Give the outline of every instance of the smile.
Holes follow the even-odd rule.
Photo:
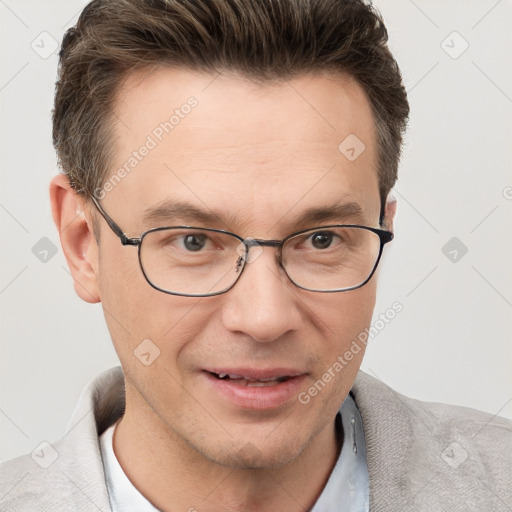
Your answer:
[[[288,380],[293,377],[287,376],[282,376],[256,379],[235,374],[219,373],[210,372],[212,375],[220,380],[229,380],[233,382],[242,386],[255,387],[271,386]]]
[[[202,372],[212,392],[223,401],[227,401],[238,408],[257,410],[265,410],[274,409],[294,401],[302,386],[307,376],[307,372],[288,368],[277,368],[266,370],[261,370],[245,368],[232,368],[228,369],[210,368]]]

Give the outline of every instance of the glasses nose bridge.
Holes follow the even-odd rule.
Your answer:
[[[244,240],[244,244],[245,243],[247,247],[258,246],[280,247],[282,246],[283,242],[280,240],[271,240],[257,239],[249,238]]]
[[[247,254],[251,247],[274,247],[278,249],[277,253],[279,261],[281,260],[281,252],[283,244],[283,240],[277,240],[271,239],[269,240],[261,239],[248,238],[244,240],[244,244],[246,248]]]

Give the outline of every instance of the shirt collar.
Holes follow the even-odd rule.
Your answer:
[[[310,512],[369,512],[369,483],[364,434],[362,420],[354,400],[349,393],[340,408],[337,421],[341,415],[343,442],[339,457],[325,487]],[[135,510],[139,512],[159,512],[136,488],[127,477],[119,463],[113,449],[113,433],[117,423],[112,425],[100,436],[100,440],[109,498],[113,512],[130,512]]]
[[[336,464],[321,495],[310,512],[369,512],[369,483],[364,434],[362,420],[355,402],[349,393],[344,401],[339,411],[343,429],[343,442],[341,451]]]

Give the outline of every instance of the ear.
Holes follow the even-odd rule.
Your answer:
[[[50,197],[53,219],[59,233],[62,248],[73,278],[75,291],[84,302],[95,303],[100,301],[98,281],[98,247],[92,231],[92,220],[86,217],[86,203],[85,198],[76,193],[71,187],[67,176],[61,174],[52,178],[50,186]]]
[[[397,205],[397,200],[393,195],[389,194],[386,201],[384,217],[383,224],[386,230],[394,232],[394,221],[396,213]]]

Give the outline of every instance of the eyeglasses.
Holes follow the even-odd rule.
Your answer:
[[[328,225],[296,232],[281,240],[267,240],[244,238],[224,230],[186,226],[160,227],[145,231],[137,238],[130,238],[123,231],[108,215],[92,195],[92,201],[113,232],[120,238],[122,245],[137,245],[139,262],[144,277],[153,288],[168,294],[193,297],[215,296],[229,291],[239,279],[247,263],[253,262],[265,246],[275,247],[277,251],[277,261],[293,284],[302,289],[314,292],[341,292],[357,289],[366,284],[374,274],[380,260],[384,245],[393,239],[393,233],[371,227],[355,225]]]

